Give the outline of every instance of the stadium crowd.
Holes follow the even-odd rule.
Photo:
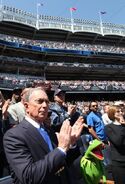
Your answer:
[[[53,81],[53,80],[50,81],[45,79],[41,77],[29,76],[17,75],[1,73],[0,76],[0,85],[1,87],[13,89],[15,86],[18,87],[25,87],[29,86],[32,87],[36,87],[40,86],[42,87],[46,87],[47,90],[53,90],[57,88],[61,88],[66,91],[67,90],[71,91],[72,90],[76,90],[80,91],[85,90],[121,90],[125,90],[125,82],[123,81],[108,81],[90,80],[69,80],[71,81],[65,80],[57,80]]]
[[[96,184],[105,179],[104,174],[105,174],[107,180],[109,179],[114,180],[116,184],[125,184],[125,105],[125,100],[113,101],[94,101],[92,98],[91,101],[77,101],[74,94],[74,101],[66,101],[65,95],[65,91],[103,91],[125,91],[125,81],[95,80],[46,80],[45,76],[41,77],[6,74],[2,73],[0,75],[0,87],[12,89],[12,97],[6,99],[4,92],[0,92],[0,183],[2,178],[11,174],[12,182],[10,183],[21,184],[52,184]],[[8,42],[32,46],[37,46],[43,48],[100,52],[125,54],[125,48],[111,45],[99,45],[82,43],[62,42],[49,41],[33,40],[0,34],[0,43]],[[54,91],[53,101],[49,102],[49,95],[48,91]],[[87,62],[86,67],[100,67],[102,64],[88,64]],[[108,64],[104,67],[119,67],[124,68],[124,65],[113,65]],[[50,62],[51,66],[57,65],[61,67],[64,63]],[[29,66],[31,62],[37,65],[36,61],[27,58]],[[17,61],[22,63],[22,58],[15,57],[15,64]],[[93,170],[96,169],[98,176],[92,177]],[[89,167],[94,163],[95,168]],[[76,66],[80,63],[72,63]],[[4,56],[1,56],[1,61],[2,60]],[[10,10],[16,11],[14,8]],[[25,13],[26,12],[19,12],[25,14]]]
[[[13,36],[8,35],[0,34],[0,40],[3,40],[9,42],[27,45],[38,46],[42,48],[60,49],[71,50],[94,51],[100,52],[115,53],[124,54],[125,52],[125,48],[123,47],[119,47],[115,45],[114,46],[106,45],[100,45],[90,44],[82,43],[62,42],[50,41],[34,40],[30,40],[23,38],[21,38]]]
[[[91,141],[95,139],[102,142],[104,159],[104,166],[106,170],[106,175],[107,179],[112,179],[118,182],[116,184],[123,184],[125,181],[124,174],[125,160],[124,162],[125,154],[120,150],[114,149],[115,144],[120,144],[120,146],[124,147],[124,142],[125,136],[120,133],[123,131],[125,122],[125,101],[102,101],[76,102],[78,101],[71,102],[65,101],[65,92],[60,88],[56,88],[54,94],[54,101],[49,103],[45,92],[42,87],[38,87],[32,88],[33,87],[20,89],[14,88],[11,99],[4,100],[4,94],[0,93],[1,117],[0,135],[1,139],[0,152],[0,163],[1,168],[0,169],[1,177],[5,176],[11,172],[11,175],[14,181],[20,181],[27,184],[28,183],[35,178],[36,183],[49,182],[49,177],[58,184],[57,179],[53,173],[53,172],[58,173],[58,177],[60,177],[64,168],[62,169],[64,163],[57,161],[55,166],[52,165],[52,171],[50,171],[50,176],[48,176],[49,172],[48,170],[42,178],[41,175],[37,176],[37,172],[32,173],[29,167],[31,167],[37,170],[37,166],[43,173],[42,164],[49,164],[49,162],[44,163],[46,160],[46,155],[48,158],[50,153],[52,161],[59,156],[65,160],[63,156],[69,154],[70,147],[66,143],[65,141],[72,142],[75,147],[73,146],[71,150],[71,158],[74,158],[73,149],[76,154],[76,145],[79,152],[77,162],[69,167],[69,178],[74,180],[71,183],[75,182],[75,184],[80,183],[79,178],[83,179],[81,183],[87,178],[79,173],[77,163],[85,154]],[[56,133],[59,143],[56,148],[52,148],[49,142],[50,150],[40,156],[38,150],[40,150],[39,146],[34,147],[33,139],[30,136],[31,144],[30,142],[31,149],[27,151],[28,155],[26,156],[26,149],[29,149],[26,143],[24,142],[30,139],[26,136],[30,133],[23,131],[22,126],[28,125],[31,130],[36,134],[33,130],[35,125],[38,129],[37,123],[42,120],[45,122],[44,125],[48,130],[52,129]],[[110,128],[115,128],[116,124],[120,125],[120,131],[118,137],[123,137],[123,141],[119,142],[118,143],[114,137],[113,132],[109,134]],[[72,139],[70,134],[66,133],[70,127],[74,133],[73,135],[77,136]],[[2,143],[3,136],[4,134],[4,144],[6,155],[5,155]],[[111,169],[111,165],[118,170],[116,178],[116,171]],[[72,172],[76,172],[75,176],[70,175]],[[37,152],[38,158],[34,157]],[[25,160],[25,156],[29,158]],[[28,139],[23,142],[23,139]],[[114,113],[116,113],[114,120]],[[22,144],[19,144],[21,140]],[[65,134],[66,141],[64,138]],[[111,159],[110,156],[110,151],[111,153]],[[63,136],[63,141],[61,136]],[[36,153],[33,151],[36,150]],[[43,132],[42,135],[44,137]],[[99,179],[101,179],[101,175]]]

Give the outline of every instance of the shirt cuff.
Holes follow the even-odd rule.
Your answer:
[[[77,147],[77,145],[75,143],[74,145],[70,145],[70,149],[73,149]]]
[[[62,148],[61,147],[57,147],[57,149],[59,149],[62,154],[66,155],[66,151]]]

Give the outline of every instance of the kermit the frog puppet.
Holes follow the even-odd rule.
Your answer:
[[[83,176],[86,183],[87,184],[98,184],[101,178],[103,178],[103,183],[106,183],[106,178],[104,174],[104,169],[103,162],[104,158],[101,149],[102,151],[102,142],[96,139],[92,141],[85,153],[83,157],[81,158],[80,165]]]

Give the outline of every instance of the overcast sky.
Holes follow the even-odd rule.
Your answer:
[[[53,16],[59,16],[67,18],[70,18],[70,10],[69,12],[70,7],[74,7],[78,9],[75,11],[73,11],[73,18],[77,18],[90,20],[94,20],[99,21],[99,11],[104,11],[107,13],[103,15],[102,14],[102,18],[103,22],[108,22],[118,24],[125,24],[125,0],[42,0],[0,0],[3,4],[3,5],[7,5],[36,14],[36,7],[37,3],[41,3],[44,5],[39,7],[39,14],[41,14]]]

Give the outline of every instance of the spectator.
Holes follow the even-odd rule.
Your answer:
[[[91,102],[89,107],[90,111],[89,115],[87,117],[87,123],[89,130],[90,134],[91,134],[93,139],[97,139],[103,141],[105,144],[107,141],[106,136],[104,132],[104,124],[102,120],[101,114],[102,113],[98,112],[98,103],[93,101],[94,102]]]
[[[24,102],[25,96],[28,91],[30,88],[26,88],[22,90],[21,97],[21,101],[16,103],[9,106],[8,111],[9,120],[11,127],[18,124],[24,119],[25,115],[25,111]]]
[[[117,106],[111,106],[108,111],[108,116],[112,121],[112,123],[105,126],[105,132],[110,142],[111,150],[112,168],[113,177],[116,184],[125,184],[125,122],[122,115],[121,108]]]
[[[20,101],[21,99],[21,95],[20,97],[22,90],[23,89],[18,88],[14,88],[11,100],[10,105],[14,104]]]
[[[107,113],[109,109],[110,105],[109,104],[105,104],[107,105],[104,105],[103,110],[104,108],[104,114],[102,115],[102,119],[104,123],[104,125],[106,125],[112,123],[112,122],[109,118]]]
[[[49,102],[48,97],[44,90],[38,88],[30,89],[25,97],[25,103],[24,103],[26,110],[26,116],[24,120],[20,124],[13,128],[8,131],[7,132],[4,137],[4,146],[6,154],[12,173],[11,172],[13,179],[13,183],[24,184],[29,184],[33,183],[38,184],[69,184],[70,177],[68,177],[68,168],[73,161],[79,156],[79,151],[77,146],[70,148],[71,146],[75,144],[77,140],[80,135],[83,128],[83,120],[81,116],[71,128],[69,120],[67,120],[64,122],[58,135],[58,141],[55,134],[49,128],[49,133],[45,128],[46,126],[44,122],[47,117],[49,106]],[[78,167],[80,164],[78,160]]]
[[[60,129],[64,120],[68,118],[72,119],[71,118],[70,116],[73,112],[75,107],[74,105],[69,105],[68,108],[65,106],[65,95],[64,91],[60,90],[62,89],[57,89],[56,91],[55,89],[54,97],[54,101],[55,103],[50,106],[50,110],[52,111],[51,118],[51,123],[54,130],[55,131],[59,132]]]

